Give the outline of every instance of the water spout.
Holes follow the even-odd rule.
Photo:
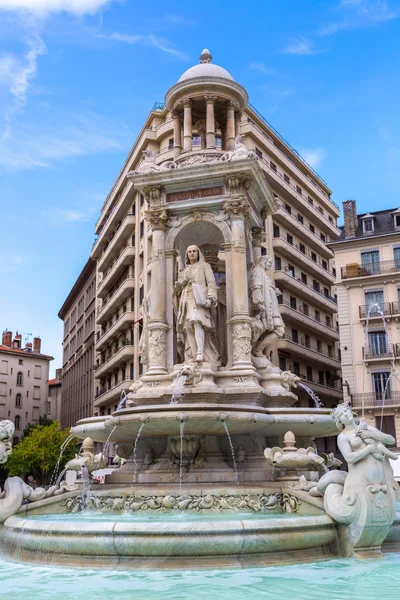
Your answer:
[[[56,479],[58,474],[59,469],[61,460],[64,452],[67,447],[72,440],[73,440],[75,436],[71,434],[66,438],[66,439],[61,446],[59,456],[53,472],[50,481],[49,487],[51,487]]]
[[[170,405],[175,404],[183,399],[184,393],[184,387],[186,382],[187,376],[185,375],[180,375],[174,383],[171,388],[172,390],[172,395]]]
[[[104,445],[103,450],[103,455],[105,460],[107,460],[108,451],[110,443],[110,440],[113,434],[117,427],[115,424],[109,435]]]
[[[218,413],[217,418],[222,424],[226,432],[228,438],[232,456],[233,464],[235,472],[237,484],[238,486],[240,485],[240,481],[239,476],[237,465],[236,456],[232,441],[226,421],[228,420],[228,415],[225,413]]]
[[[125,390],[121,390],[119,403],[116,410],[118,411],[124,408],[125,408],[128,397]]]
[[[82,500],[82,510],[86,510],[87,509],[88,501],[90,497],[90,476],[87,467],[83,466],[81,467],[82,485],[82,490],[81,494]]]
[[[312,399],[314,401],[316,409],[317,408],[322,408],[325,406],[324,404],[313,390],[312,391],[309,387],[302,383],[297,383],[297,385],[305,390]]]
[[[136,437],[134,444],[133,451],[134,473],[134,478],[133,483],[137,482],[138,471],[137,456],[137,445],[143,429],[145,425],[149,420],[150,419],[149,415],[145,414],[140,417],[141,424]]]

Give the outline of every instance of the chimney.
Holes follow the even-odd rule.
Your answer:
[[[344,222],[344,230],[345,238],[351,238],[355,237],[358,224],[356,205],[356,200],[350,199],[343,202]]]
[[[11,347],[12,341],[12,332],[7,330],[4,330],[2,334],[2,345],[9,347]]]
[[[19,349],[22,347],[22,335],[17,332],[16,333],[14,338],[14,342],[13,346]]]
[[[40,354],[41,350],[41,339],[38,337],[34,337],[33,340],[33,352],[39,354]]]
[[[30,343],[26,343],[25,351],[26,350],[28,352],[32,352],[32,343],[28,342]]]
[[[58,368],[55,373],[56,375],[56,377],[54,377],[58,380],[61,380],[62,376],[62,368]]]

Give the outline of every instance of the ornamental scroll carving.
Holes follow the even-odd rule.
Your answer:
[[[248,215],[249,211],[249,206],[247,201],[244,197],[240,197],[236,199],[225,200],[223,204],[223,208],[226,213],[230,215],[231,218],[240,217],[244,218]]]
[[[159,206],[154,206],[145,211],[145,217],[153,229],[164,229],[168,218],[168,214],[166,208]]]
[[[246,322],[239,322],[232,325],[233,347],[233,358],[234,362],[247,362],[251,361],[251,329],[250,325]]]
[[[170,222],[171,226],[166,238],[166,251],[174,251],[175,241],[181,230],[189,224],[200,220],[214,224],[221,232],[223,237],[223,243],[228,245],[231,241],[231,230],[226,220],[226,215],[222,213],[215,214],[210,212],[201,212],[201,219],[198,211],[195,217],[193,214],[185,216],[184,218]]]
[[[166,359],[167,349],[167,342],[166,333],[165,329],[154,329],[149,331],[149,366],[160,366],[164,365]]]

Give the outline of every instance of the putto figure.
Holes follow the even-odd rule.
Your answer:
[[[185,362],[200,362],[205,361],[214,365],[219,363],[219,353],[211,332],[216,329],[212,315],[211,308],[217,306],[217,289],[212,267],[205,261],[199,247],[192,245],[187,248],[185,255],[185,265],[179,276],[174,288],[174,302],[177,313],[177,322],[176,327],[177,333],[183,335],[184,345],[184,354]]]
[[[284,337],[285,327],[280,312],[277,297],[279,291],[271,280],[267,273],[272,264],[270,257],[262,256],[256,260],[251,271],[249,281],[250,298],[253,316],[252,320],[253,338],[253,345],[252,354],[255,356],[264,356],[272,342]]]

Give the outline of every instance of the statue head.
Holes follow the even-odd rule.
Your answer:
[[[356,418],[356,414],[352,410],[350,406],[346,403],[341,403],[331,411],[330,415],[335,422],[338,429],[343,429],[345,425],[354,422]]]
[[[261,266],[264,270],[268,270],[271,268],[272,264],[272,260],[270,256],[266,255],[259,257],[256,263],[256,266]]]
[[[185,266],[196,263],[197,262],[204,261],[204,258],[202,253],[199,247],[195,245],[191,245],[186,249],[185,256]]]

